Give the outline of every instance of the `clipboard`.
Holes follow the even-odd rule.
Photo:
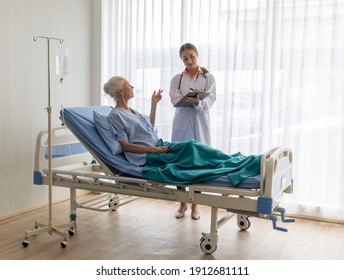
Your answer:
[[[185,96],[192,97],[196,97],[198,93],[199,97],[199,100],[202,100],[210,94],[209,92],[190,92]],[[193,107],[193,105],[191,103],[181,100],[179,102],[174,105],[174,107]]]

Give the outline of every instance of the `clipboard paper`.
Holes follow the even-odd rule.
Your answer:
[[[202,100],[209,95],[209,92],[190,92],[185,96],[192,97],[196,97],[197,93],[199,95],[199,99]],[[181,100],[179,102],[174,105],[174,107],[193,107],[193,105],[191,103]]]

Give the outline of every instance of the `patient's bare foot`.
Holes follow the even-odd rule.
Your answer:
[[[194,204],[192,205],[191,214],[191,218],[194,220],[198,220],[200,217],[200,213],[198,207],[198,205]]]
[[[175,214],[175,217],[178,219],[183,218],[185,214],[185,212],[187,209],[187,204],[185,203],[180,203],[180,206],[178,210]]]

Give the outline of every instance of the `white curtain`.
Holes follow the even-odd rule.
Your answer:
[[[178,55],[180,45],[189,41],[198,47],[200,65],[206,67],[215,75],[217,84],[217,99],[211,110],[212,146],[229,153],[240,151],[244,154],[262,153],[273,146],[286,146],[293,150],[294,193],[286,202],[288,212],[319,219],[330,219],[344,222],[344,31],[344,0],[202,0],[102,0],[102,78],[104,82],[113,75],[124,75],[135,87],[135,97],[130,105],[144,113],[149,113],[151,92],[155,89],[163,88],[165,96],[160,105],[156,123],[161,138],[170,141],[173,109],[168,97],[169,83],[173,75],[183,70],[183,65]],[[102,104],[112,104],[104,95]]]

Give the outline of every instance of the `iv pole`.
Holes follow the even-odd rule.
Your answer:
[[[50,40],[58,40],[61,46],[63,43],[63,39],[51,37],[39,36],[33,36],[33,41],[37,41],[39,39],[45,39],[47,42],[48,66],[48,105],[46,109],[48,114],[48,167],[49,171],[48,175],[49,179],[49,190],[48,188],[49,196],[49,217],[48,224],[40,223],[42,222],[35,221],[35,225],[34,229],[25,231],[25,238],[22,242],[23,247],[27,247],[29,244],[28,238],[36,235],[47,232],[51,235],[55,233],[65,238],[61,242],[61,247],[64,248],[68,245],[68,233],[73,236],[74,232],[73,230],[74,226],[72,222],[67,224],[57,225],[53,225],[52,218],[52,137],[51,116],[52,110],[50,98],[50,61]],[[69,228],[70,228],[69,232],[65,230],[62,230],[62,228]]]

